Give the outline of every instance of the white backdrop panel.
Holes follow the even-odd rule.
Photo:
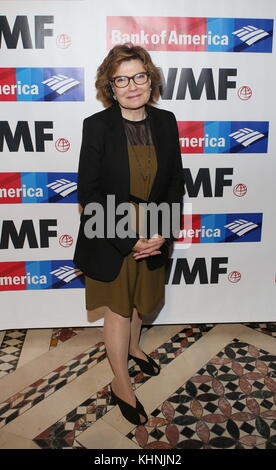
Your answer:
[[[170,69],[178,69],[171,99],[160,99],[159,107],[175,112],[180,127],[183,122],[202,123],[201,131],[209,132],[208,122],[241,122],[240,128],[254,128],[253,123],[269,122],[268,149],[253,147],[252,153],[207,153],[182,153],[183,167],[189,171],[193,182],[187,185],[186,204],[191,203],[195,228],[210,222],[214,230],[218,223],[221,230],[229,221],[229,214],[235,214],[234,221],[255,214],[263,214],[260,239],[230,239],[205,243],[192,243],[189,249],[183,249],[183,244],[176,243],[167,277],[165,306],[156,318],[147,317],[144,321],[157,324],[184,323],[275,321],[275,203],[275,112],[276,100],[274,91],[275,63],[275,44],[273,36],[273,52],[207,52],[149,50],[154,62],[162,71],[166,82]],[[19,1],[1,1],[1,15],[6,18],[11,31],[17,17],[27,17],[24,34],[30,34],[31,48],[25,48],[20,36],[13,49],[2,33],[0,84],[12,83],[19,72],[20,68],[45,70],[60,69],[65,76],[75,69],[84,74],[84,101],[76,94],[73,101],[59,100],[54,96],[48,101],[19,101],[3,100],[5,93],[2,88],[1,103],[1,126],[6,120],[13,135],[19,123],[25,122],[35,150],[29,151],[21,142],[17,149],[10,149],[5,135],[0,153],[1,163],[1,199],[8,184],[18,187],[24,181],[22,173],[42,174],[43,192],[51,178],[69,178],[68,174],[77,172],[83,118],[104,108],[95,98],[94,80],[97,68],[108,52],[107,17],[132,17],[133,24],[144,22],[139,17],[166,17],[170,26],[170,17],[191,18],[234,18],[274,20],[276,11],[275,0],[258,1],[186,0],[159,0],[134,2],[106,0],[63,0]],[[79,286],[80,276],[63,286],[51,273],[59,261],[61,266],[71,266],[79,220],[78,206],[74,201],[68,203],[61,197],[55,201],[43,203],[27,200],[15,204],[2,198],[1,204],[0,295],[1,308],[0,329],[15,328],[36,328],[102,325],[103,319],[87,322],[84,298],[84,289]],[[216,99],[208,100],[204,89],[200,99],[193,99],[188,90],[185,99],[176,99],[182,69],[191,68],[197,81],[203,68],[212,69]],[[23,270],[43,273],[47,263],[49,288],[26,285],[24,289],[7,288],[7,275],[20,276]],[[227,90],[227,99],[218,100],[219,69],[236,70],[235,75],[227,79],[235,82],[235,87]],[[36,48],[35,16],[50,17],[44,28],[50,30],[42,48]],[[213,195],[204,196],[202,184],[197,195],[193,195],[193,185],[201,170],[206,168]],[[45,141],[45,151],[39,151],[36,146],[35,122],[46,122],[51,139]],[[23,245],[19,239],[20,228],[25,220],[30,220],[39,246],[31,249],[26,235]],[[219,169],[233,171],[225,178],[231,181],[220,196],[215,197],[216,173]],[[49,246],[41,248],[39,220],[55,220],[48,228],[54,232],[49,238]],[[5,242],[6,221],[13,221],[17,235]],[[253,96],[247,100],[240,100],[238,90],[244,86],[250,87]],[[245,184],[248,192],[240,198],[232,192],[237,184]],[[60,244],[61,235],[69,235],[74,242],[65,247]],[[64,139],[68,150],[63,152],[57,149],[58,139]],[[225,214],[224,225],[218,217]]]

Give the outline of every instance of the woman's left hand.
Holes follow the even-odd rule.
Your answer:
[[[141,251],[137,253],[134,253],[133,256],[135,260],[159,254],[162,252],[158,249],[165,243],[166,240],[162,236],[158,234],[154,234],[149,240],[148,238],[148,248]]]

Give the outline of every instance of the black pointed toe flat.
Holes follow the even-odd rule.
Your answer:
[[[133,359],[139,366],[142,372],[151,376],[155,376],[159,374],[161,369],[159,365],[149,356],[144,352],[145,356],[147,357],[148,361],[143,360],[137,357],[133,356],[129,354],[128,356],[128,360]]]
[[[146,424],[148,421],[148,417],[145,411],[143,406],[136,396],[136,407],[134,407],[127,403],[116,395],[112,389],[111,385],[110,384],[111,395],[115,403],[117,403],[123,416],[130,422],[133,424],[142,426]],[[140,414],[144,416],[145,420],[145,421],[141,422],[140,415]]]

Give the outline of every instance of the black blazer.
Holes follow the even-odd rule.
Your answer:
[[[87,117],[83,122],[83,130],[78,173],[78,200],[82,207],[91,202],[99,202],[106,209],[106,194],[115,195],[115,207],[122,202],[126,202],[130,200],[129,196],[130,182],[127,141],[120,107],[117,102],[110,107]],[[184,181],[177,125],[174,113],[146,104],[146,111],[148,115],[157,157],[158,168],[148,200],[157,203],[166,202],[170,203],[177,202],[183,205]],[[82,214],[80,220],[79,234],[77,239],[74,257],[74,263],[86,276],[103,281],[113,281],[118,274],[125,256],[129,254],[140,237],[136,234],[135,238],[96,238],[88,239],[84,234],[84,224],[91,216]],[[160,248],[161,254],[145,258],[148,268],[153,270],[165,264],[169,255],[169,247],[173,240],[172,231],[170,226],[171,237]],[[123,217],[118,215],[116,222]]]

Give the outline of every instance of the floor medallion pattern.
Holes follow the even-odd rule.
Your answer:
[[[258,349],[252,345],[242,342],[236,338],[213,358],[160,406],[151,413],[151,417],[146,426],[139,426],[127,436],[144,449],[164,449],[169,448],[182,449],[199,449],[222,448],[243,449],[247,448],[270,449],[276,449],[276,357],[265,350]]]

